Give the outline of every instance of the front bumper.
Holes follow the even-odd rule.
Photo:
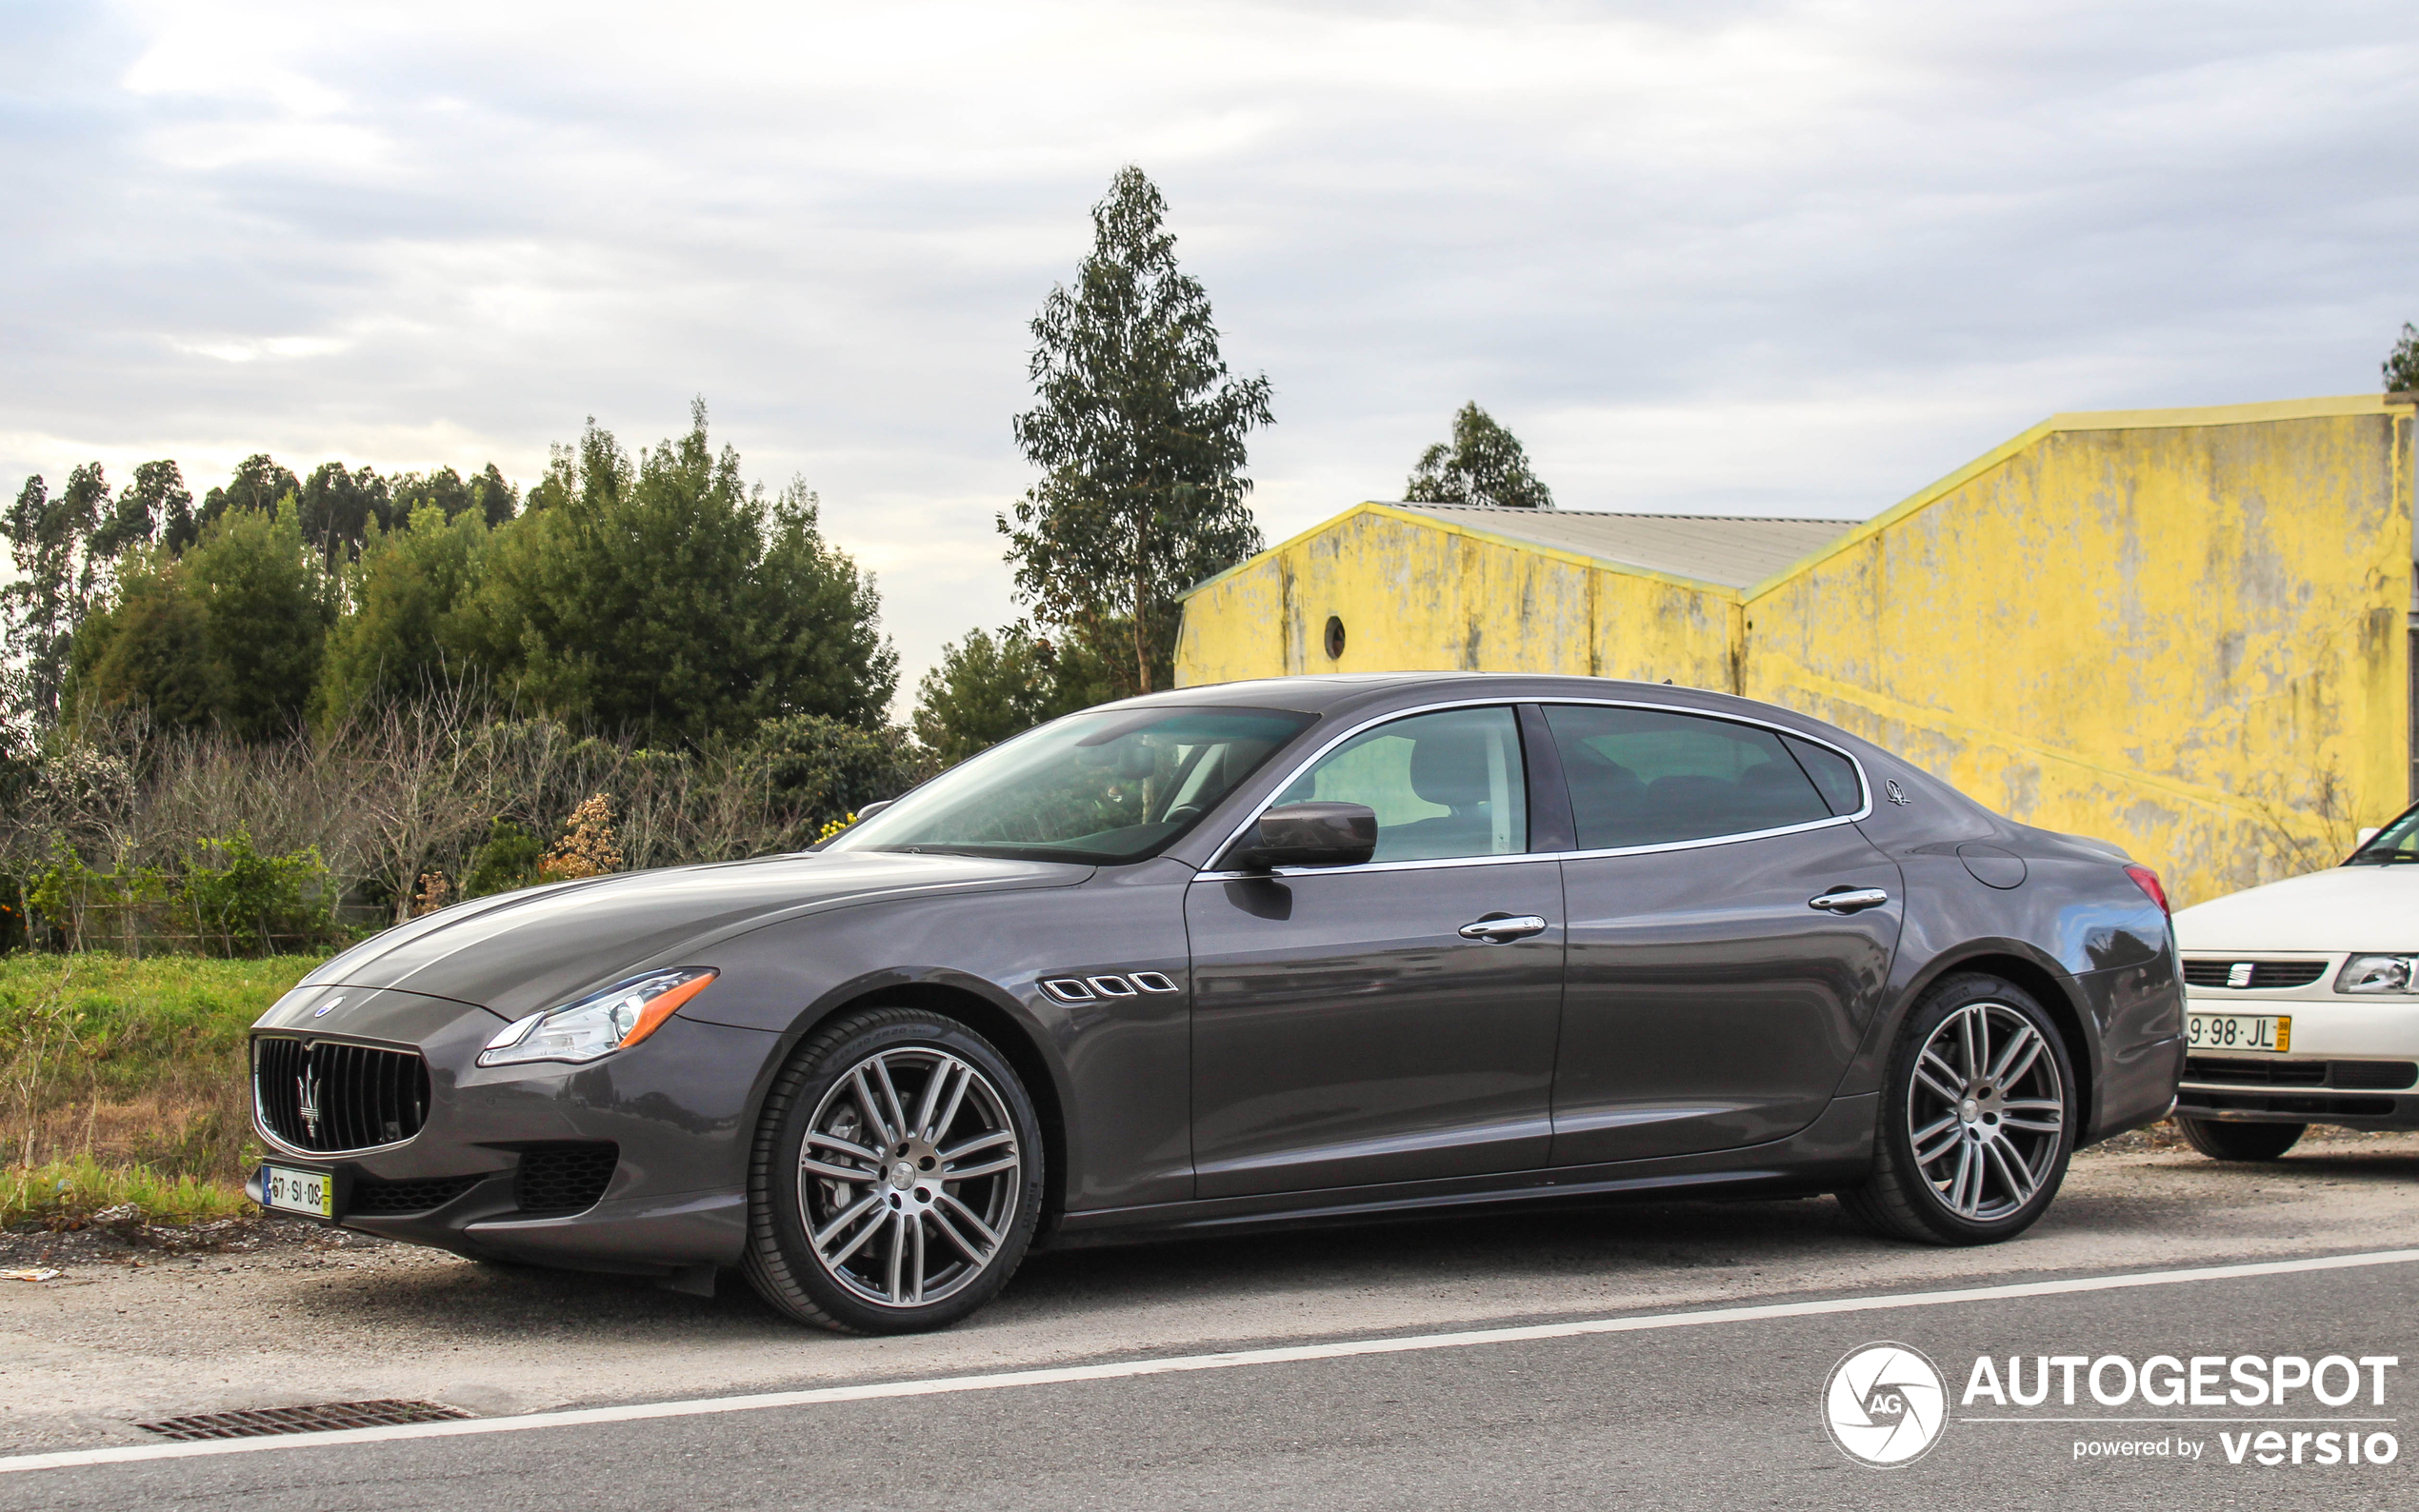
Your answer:
[[[2290,1016],[2289,1052],[2282,1055],[2206,1050],[2189,1050],[2176,1115],[2223,1122],[2321,1123],[2369,1130],[2419,1129],[2419,999],[2335,995],[2329,985],[2339,960],[2310,987],[2269,991],[2194,987],[2188,995],[2188,1011]]]
[[[419,1051],[429,1066],[425,1120],[410,1137],[370,1148],[314,1152],[277,1137],[255,1099],[254,1124],[272,1164],[327,1173],[335,1183],[338,1226],[476,1257],[652,1276],[739,1262],[746,1236],[744,1130],[750,1099],[776,1035],[673,1017],[642,1046],[586,1065],[542,1064],[481,1069],[474,1058],[500,1021],[483,1009],[376,1001],[410,996],[382,992],[328,1026],[266,1018],[254,1035]],[[407,1025],[420,1032],[390,1038],[376,1031]],[[260,1201],[257,1170],[247,1190]]]

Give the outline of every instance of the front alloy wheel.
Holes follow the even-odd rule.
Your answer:
[[[2012,1237],[2039,1219],[2062,1181],[2074,1140],[2073,1080],[2057,1028],[2037,1004],[2013,985],[1989,977],[1964,975],[1935,987],[1909,1021],[1887,1089],[1872,1177],[1863,1188],[1839,1194],[1844,1205],[1869,1227],[1889,1236],[1943,1243],[1987,1243]]]
[[[818,1034],[800,1051],[770,1096],[751,1174],[751,1238],[747,1270],[761,1294],[793,1318],[846,1331],[901,1332],[945,1325],[988,1301],[1020,1261],[1039,1211],[1041,1150],[1030,1104],[1013,1072],[990,1044],[963,1025],[910,1009],[878,1009],[848,1016]]]

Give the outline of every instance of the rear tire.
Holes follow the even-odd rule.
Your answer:
[[[771,1305],[793,1320],[846,1333],[892,1334],[947,1327],[987,1303],[1012,1274],[1026,1252],[1043,1207],[1043,1144],[1032,1104],[1011,1066],[985,1038],[953,1019],[913,1008],[887,1007],[848,1013],[811,1034],[777,1078],[762,1115],[750,1164],[750,1237],[742,1268],[756,1290]]]
[[[1836,1194],[1844,1208],[1876,1235],[1928,1243],[1963,1245],[2000,1242],[2023,1233],[2047,1210],[2063,1179],[2074,1144],[2079,1112],[2071,1065],[2056,1024],[2026,991],[1997,977],[1963,973],[1937,984],[1910,1014],[1901,1033],[1883,1092],[1872,1172],[1865,1184]]]
[[[2265,1162],[2279,1159],[2306,1133],[2307,1124],[2234,1123],[2178,1117],[2176,1121],[2187,1141],[2199,1152],[2215,1160],[2233,1162]]]

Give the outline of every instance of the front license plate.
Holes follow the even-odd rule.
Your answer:
[[[2282,1053],[2290,1051],[2290,1016],[2205,1013],[2194,1012],[2188,1015],[2188,1047],[2194,1049],[2238,1050]]]
[[[266,1165],[262,1168],[262,1189],[266,1207],[273,1209],[300,1213],[331,1220],[334,1215],[334,1180],[330,1174]]]

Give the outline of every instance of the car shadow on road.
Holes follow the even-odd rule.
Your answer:
[[[1352,1293],[1464,1298],[1516,1311],[1525,1298],[1558,1308],[1594,1291],[1612,1297],[1666,1287],[1700,1290],[1722,1272],[1721,1291],[1792,1291],[1858,1270],[1928,1250],[1867,1234],[1829,1197],[1774,1200],[1632,1201],[1587,1205],[1506,1204],[1408,1219],[1037,1251],[998,1299],[963,1328],[1031,1324],[1052,1317],[1182,1306],[1249,1305],[1268,1298]],[[584,1275],[529,1267],[450,1263],[329,1277],[304,1309],[390,1327],[413,1323],[525,1339],[760,1338],[795,1331],[729,1271],[711,1300],[665,1291],[639,1278]],[[2419,1183],[2419,1153],[2328,1142],[2261,1164],[2192,1161],[2137,1164],[2081,1165],[2030,1238],[2051,1241],[2238,1228],[2248,1238],[2275,1226],[2262,1209],[2282,1209],[2324,1187]],[[2034,1263],[2022,1241],[1969,1271],[2022,1271]],[[2274,1220],[2299,1224],[2304,1219],[2279,1210]]]

